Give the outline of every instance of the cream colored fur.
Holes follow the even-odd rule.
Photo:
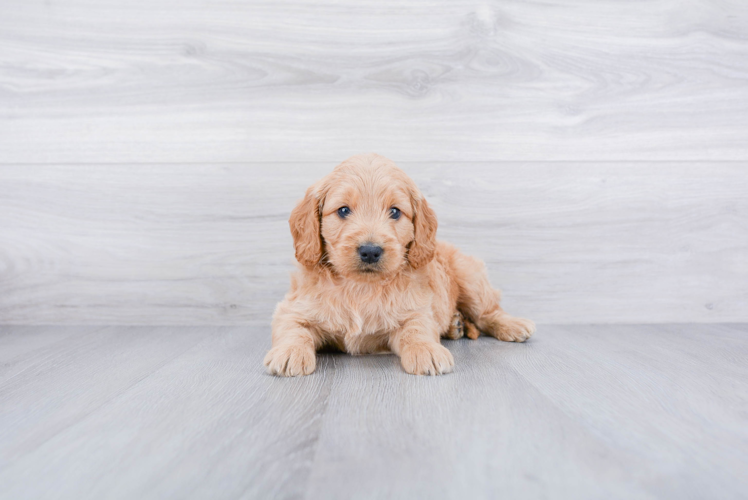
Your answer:
[[[400,356],[402,366],[407,373],[436,375],[453,371],[453,355],[439,342],[442,336],[453,338],[461,336],[460,319],[470,338],[477,338],[478,330],[504,341],[523,342],[533,334],[535,327],[532,321],[507,315],[499,306],[500,292],[491,287],[483,262],[463,254],[452,245],[436,240],[437,218],[412,180],[390,160],[375,154],[350,157],[309,189],[293,211],[289,221],[300,269],[292,276],[290,291],[276,309],[272,325],[272,347],[264,361],[269,373],[285,376],[307,375],[315,370],[317,349],[329,345],[352,354],[361,354],[390,351]],[[384,250],[380,261],[374,266],[363,265],[356,249],[365,243],[381,246]],[[389,211],[394,206],[403,214],[398,220],[391,219]],[[338,214],[338,208],[350,207],[351,214],[343,219]]]

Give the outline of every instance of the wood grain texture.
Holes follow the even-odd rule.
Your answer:
[[[284,164],[76,165],[0,166],[0,324],[268,324],[275,304],[287,290],[294,255],[287,223],[289,212],[309,184],[329,171],[333,164]],[[492,282],[504,291],[504,304],[509,311],[546,323],[724,322],[748,320],[748,176],[745,163],[400,163],[421,187],[440,218],[439,237],[487,261]]]
[[[288,380],[265,375],[261,360],[270,345],[269,332],[263,329],[225,328],[139,327],[115,329],[118,339],[101,339],[97,344],[98,353],[82,352],[95,367],[108,363],[109,368],[84,386],[67,370],[78,365],[78,360],[62,363],[50,388],[51,377],[19,377],[15,393],[0,389],[0,408],[22,411],[12,395],[21,392],[29,414],[36,414],[35,406],[46,404],[49,392],[59,393],[59,388],[77,392],[78,400],[67,403],[79,407],[96,404],[98,411],[82,413],[60,430],[58,410],[36,418],[36,432],[31,438],[7,428],[6,440],[0,442],[0,450],[13,450],[12,463],[0,463],[0,498],[41,498],[51,495],[64,498],[301,498],[333,376],[328,367],[333,361],[321,358],[315,378]],[[129,377],[132,367],[125,363],[110,363],[112,357],[122,358],[120,343],[136,345],[152,358],[159,356],[173,360],[157,368],[102,405],[99,392],[110,392],[118,379]],[[46,440],[32,439],[48,429],[39,427],[43,422],[53,428]],[[193,333],[189,349],[182,348],[189,333]],[[199,332],[201,342],[194,342],[194,334]],[[32,479],[42,472],[44,481]],[[76,350],[76,342],[66,348]]]
[[[111,327],[102,329],[81,328],[79,333],[69,336],[67,328],[59,332],[59,341],[34,351],[19,353],[4,364],[0,379],[0,399],[3,405],[0,420],[0,469],[16,459],[21,450],[37,446],[53,438],[62,429],[85,418],[89,414],[116,397],[162,366],[192,347],[210,332],[209,326],[197,329],[187,327],[138,330]],[[36,346],[36,335],[25,332],[15,332],[9,339],[28,336],[27,344]]]
[[[372,149],[401,161],[574,160],[748,160],[748,3],[742,0],[635,1],[581,0],[558,2],[417,0],[406,5],[396,0],[350,2],[309,0],[235,2],[188,0],[90,2],[86,0],[52,1],[4,0],[0,6],[0,163],[163,162],[332,161]]]
[[[0,329],[0,346],[29,342],[27,363],[46,367],[43,371],[28,370],[0,389],[0,430],[8,430],[9,414],[27,415],[35,433],[4,432],[1,444],[0,499],[91,498],[455,498],[613,498],[744,498],[748,485],[744,472],[748,465],[748,325],[545,326],[526,344],[504,343],[491,339],[444,341],[457,360],[454,374],[431,378],[406,375],[393,355],[351,357],[339,354],[320,354],[318,372],[308,377],[286,380],[265,375],[260,361],[270,344],[269,331],[259,328],[107,327],[108,340],[92,344],[87,333],[72,337],[64,327],[29,327],[25,331]],[[131,354],[148,351],[148,358],[168,360],[143,372],[136,383],[120,384],[132,378]],[[57,332],[66,349],[55,349],[56,357],[35,348],[39,336],[51,338]],[[48,404],[52,393],[75,395],[66,406]],[[91,409],[68,418],[72,406]]]
[[[309,487],[309,498],[622,498],[742,498],[748,485],[743,474],[748,464],[748,386],[745,382],[748,369],[736,359],[748,354],[746,330],[719,326],[573,326],[542,328],[526,345],[495,342],[483,336],[476,344],[469,341],[445,342],[456,357],[455,376],[450,379],[416,379],[398,370],[394,356],[388,364],[376,358],[363,360],[342,356],[346,372],[338,377],[327,408]],[[733,359],[716,370],[717,360]],[[708,360],[698,361],[703,350]]]

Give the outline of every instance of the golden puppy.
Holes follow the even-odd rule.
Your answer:
[[[263,361],[270,373],[285,376],[307,375],[315,370],[317,348],[332,346],[352,354],[361,354],[392,351],[400,356],[402,366],[407,373],[436,375],[452,371],[454,363],[452,354],[440,344],[440,337],[460,338],[464,326],[470,338],[476,338],[479,330],[504,341],[523,342],[533,334],[535,327],[532,321],[507,315],[499,306],[500,292],[490,286],[483,262],[462,254],[452,245],[436,240],[437,220],[435,214],[411,179],[391,161],[379,155],[370,154],[351,157],[310,188],[292,212],[289,221],[300,269],[292,277],[290,290],[276,308],[272,324],[272,348]]]

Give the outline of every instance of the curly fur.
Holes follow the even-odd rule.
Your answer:
[[[476,339],[480,331],[504,341],[522,342],[533,334],[535,327],[532,321],[507,315],[499,306],[500,292],[491,287],[483,262],[463,254],[452,245],[436,240],[437,217],[413,181],[390,160],[375,154],[350,157],[309,189],[292,212],[289,222],[299,268],[292,277],[290,290],[276,308],[272,325],[272,348],[264,360],[269,373],[285,376],[307,375],[315,371],[316,351],[323,346],[331,346],[352,354],[362,354],[391,351],[400,356],[402,366],[408,373],[436,375],[452,371],[454,363],[451,353],[440,344],[440,337],[457,338],[464,333]],[[364,244],[376,244],[384,250],[377,265],[363,265],[357,249]],[[337,214],[341,206],[351,207],[351,215],[343,219]],[[388,216],[393,206],[403,213],[397,221]]]

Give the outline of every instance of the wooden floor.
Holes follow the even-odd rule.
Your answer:
[[[0,497],[4,499],[45,498],[343,498],[746,498],[748,486],[748,325],[711,325],[543,326],[527,344],[502,343],[490,338],[445,342],[457,360],[455,374],[431,378],[406,375],[392,355],[354,357],[340,354],[321,354],[317,372],[306,378],[284,379],[266,376],[260,363],[270,342],[266,327],[1,327],[0,332]]]

